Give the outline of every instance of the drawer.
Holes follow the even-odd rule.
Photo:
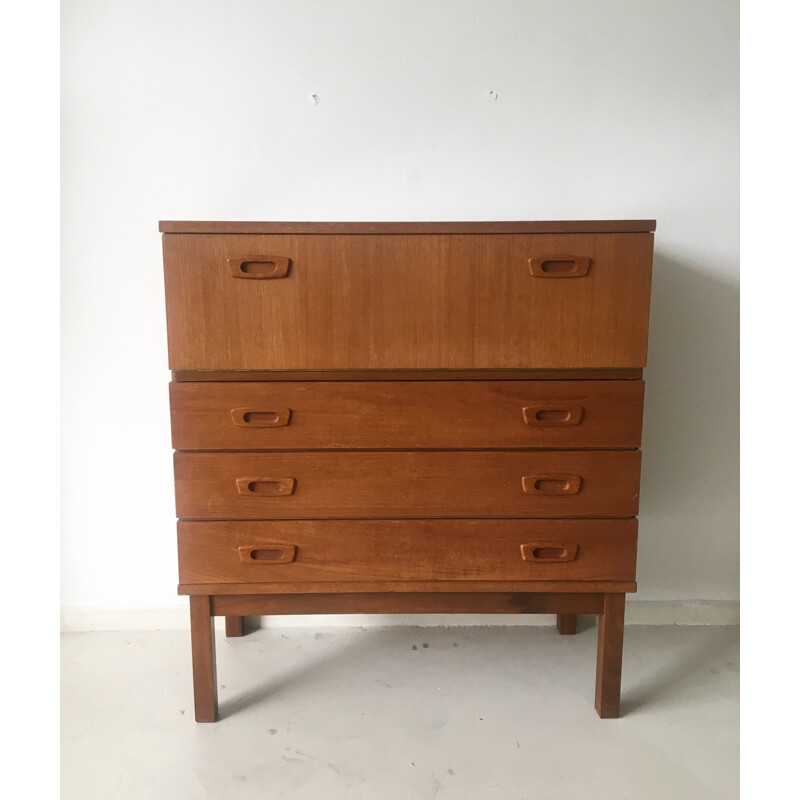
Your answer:
[[[167,234],[163,236],[170,369],[176,370],[210,370],[560,368],[644,367],[646,358],[653,237],[651,233],[608,233],[600,234],[283,235]]]
[[[627,581],[635,578],[637,531],[637,520],[362,520],[334,521],[178,522],[179,580],[183,584],[350,582],[357,581],[562,580]]]
[[[634,448],[640,446],[644,385],[642,381],[378,381],[366,382],[171,383],[170,388],[173,447],[179,450],[406,449],[533,448]]]
[[[177,517],[185,519],[256,519],[400,517],[630,517],[638,512],[640,451],[468,451],[442,452],[408,451],[232,453],[180,452],[174,454]]]

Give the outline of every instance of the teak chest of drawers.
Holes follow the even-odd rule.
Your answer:
[[[162,222],[169,348],[170,395],[178,525],[179,593],[189,595],[196,720],[217,719],[213,616],[225,616],[227,635],[242,635],[242,616],[296,613],[557,613],[559,633],[575,633],[576,613],[599,614],[595,708],[602,717],[618,717],[625,595],[635,589],[641,433],[654,221],[604,222],[412,223]]]

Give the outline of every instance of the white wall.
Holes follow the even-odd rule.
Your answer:
[[[167,392],[168,383],[159,219],[376,220],[657,219],[640,524],[639,600],[735,599],[738,587],[738,4],[733,0],[522,0],[271,2],[264,0],[65,0],[62,7],[63,43],[62,279],[63,417],[62,602],[72,608],[146,609],[179,605]]]

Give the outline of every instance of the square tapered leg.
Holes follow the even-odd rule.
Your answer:
[[[225,615],[225,631],[226,637],[239,637],[243,636],[243,628],[244,616],[229,615]]]
[[[577,614],[557,614],[557,629],[559,634],[564,635],[572,635],[576,634],[577,628]]]
[[[214,621],[211,612],[211,596],[191,595],[190,602],[191,636],[195,715],[196,722],[216,722],[218,714],[215,655],[215,640]]]
[[[595,706],[600,718],[619,718],[625,600],[625,593],[605,593],[603,613],[599,614],[597,664]]]

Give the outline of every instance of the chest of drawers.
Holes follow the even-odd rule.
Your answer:
[[[599,614],[595,706],[601,717],[618,717],[625,594],[635,591],[640,449],[654,221],[605,222],[411,223],[306,223],[162,222],[178,535],[179,593],[189,595],[196,720],[217,719],[213,616],[225,616],[227,636],[241,635],[243,616],[296,613],[556,613],[559,633],[574,633],[577,613]]]

